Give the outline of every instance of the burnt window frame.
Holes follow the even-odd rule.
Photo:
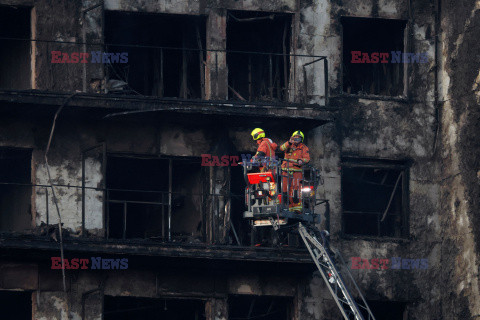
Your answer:
[[[411,28],[409,20],[403,19],[397,19],[377,17],[346,16],[340,16],[341,42],[341,55],[340,78],[341,95],[346,96],[358,96],[374,98],[383,98],[404,101],[408,100],[409,92],[409,85],[408,76],[411,70],[410,63],[403,63],[403,73],[401,81],[403,89],[400,95],[384,95],[368,93],[364,94],[360,92],[354,93],[349,93],[344,90],[344,83],[345,79],[344,68],[346,62],[344,58],[345,36],[344,37],[345,30],[344,21],[350,19],[355,19],[362,20],[360,19],[379,20],[390,20],[406,23],[403,32],[403,47],[402,52],[406,52],[411,46],[411,41],[408,35],[409,35]]]
[[[168,314],[165,316],[169,318],[168,313],[172,312],[172,309],[178,311],[179,307],[186,308],[189,312],[196,313],[199,320],[206,320],[206,306],[208,300],[196,297],[182,297],[180,296],[164,297],[155,296],[157,297],[129,296],[118,296],[103,294],[102,301],[103,306],[102,311],[102,319],[122,319],[127,318],[126,314],[138,312],[148,312],[149,309],[155,309],[159,310],[158,314],[162,315],[161,319],[165,318],[164,312]],[[125,309],[115,309],[120,305],[128,307]]]
[[[408,301],[386,300],[366,300],[372,312],[377,319],[383,319],[385,315],[384,313],[392,313],[391,309],[396,310],[393,312],[396,316],[395,312],[400,312],[402,313],[397,315],[399,315],[401,319],[408,319],[408,307],[409,303]],[[368,316],[364,309],[362,313],[365,318],[369,317]],[[387,315],[391,318],[391,314]],[[384,311],[388,309],[390,311]]]
[[[11,192],[14,192],[19,189],[25,195],[25,199],[30,199],[24,204],[29,207],[27,213],[30,215],[28,223],[24,221],[25,225],[25,229],[20,229],[4,230],[3,222],[0,220],[0,232],[21,232],[32,227],[34,225],[36,217],[36,212],[34,211],[36,194],[35,189],[35,173],[32,168],[33,154],[33,148],[25,148],[6,146],[2,146],[0,149],[0,163],[4,160],[9,161],[13,161],[16,159],[21,158],[22,160],[15,163],[18,167],[14,170],[24,171],[27,176],[24,181],[5,181],[0,173],[0,186],[2,190],[0,190],[0,202],[2,202],[4,195],[3,196],[4,188]],[[21,168],[24,164],[27,165],[25,169]],[[18,212],[14,213],[14,214],[18,216]],[[15,201],[15,199],[11,199],[11,201]],[[10,171],[14,171],[11,168]],[[1,206],[0,209],[4,209]],[[4,211],[7,213],[13,213]]]
[[[2,301],[0,304],[0,309],[2,312],[2,319],[8,320],[11,319],[21,320],[24,319],[32,319],[35,314],[32,305],[34,303],[33,296],[33,292],[26,290],[10,290],[1,288],[0,293],[0,297]],[[12,308],[13,304],[16,307],[21,306],[25,308]],[[5,306],[6,310],[2,309]]]
[[[410,236],[410,227],[409,223],[410,209],[410,201],[409,197],[410,183],[410,175],[409,173],[412,162],[410,159],[401,160],[381,159],[346,157],[341,157],[341,177],[340,181],[341,201],[341,235],[346,238],[350,237],[354,237],[382,239],[408,239]],[[345,211],[344,188],[344,184],[343,180],[345,167],[350,168],[388,169],[401,171],[403,174],[402,181],[399,186],[401,189],[402,194],[401,215],[402,224],[400,226],[400,236],[382,236],[379,228],[377,231],[377,235],[371,235],[359,233],[347,233],[345,229]],[[384,213],[378,213],[379,218]]]
[[[290,12],[285,12],[227,9],[227,15],[226,38],[226,62],[228,70],[227,82],[228,92],[228,100],[245,100],[251,102],[268,102],[281,103],[288,102],[292,94],[291,83],[294,82],[293,75],[296,62],[291,58],[294,53],[293,46],[295,19],[294,14]],[[231,31],[240,28],[236,25],[242,21],[254,22],[255,19],[262,20],[270,20],[266,17],[271,17],[272,23],[281,24],[280,21],[283,21],[285,36],[284,43],[278,46],[285,45],[285,52],[280,52],[273,46],[268,49],[255,48],[250,42],[248,47],[242,46],[238,46],[242,39],[241,35],[233,40],[231,34],[236,32]],[[239,88],[234,82],[240,78],[233,77],[234,69],[232,61],[237,62],[245,59],[245,55],[248,60],[244,83],[248,83],[245,88]],[[267,86],[263,96],[261,85],[264,82],[272,87]],[[258,70],[264,70],[269,69],[268,74],[264,74]],[[262,64],[267,60],[269,65],[268,68]],[[252,29],[251,25],[244,29]],[[254,68],[256,64],[257,67],[260,65],[262,68]],[[278,75],[278,79],[273,74]],[[260,79],[260,83],[256,81]],[[248,90],[246,93],[244,89]]]
[[[34,15],[36,14],[33,6],[25,5],[16,5],[0,4],[0,10],[18,10],[17,14],[18,14],[17,18],[23,14],[27,16],[27,21],[19,21],[18,23],[26,22],[28,24],[23,31],[28,29],[28,35],[23,36],[15,35],[4,36],[2,31],[0,29],[0,37],[13,38],[16,40],[4,39],[0,39],[0,46],[5,44],[1,42],[6,42],[11,41],[16,44],[22,44],[26,42],[25,48],[24,48],[26,54],[29,58],[28,61],[28,65],[25,69],[25,79],[25,83],[20,83],[20,87],[17,82],[15,87],[4,87],[0,81],[0,89],[5,90],[28,90],[35,89],[36,85],[35,70],[35,62],[36,46],[35,42],[30,40],[36,38],[36,25],[33,23],[36,22]],[[18,29],[17,32],[23,32]],[[19,50],[16,47],[14,51]],[[21,11],[26,11],[23,13],[19,12]],[[25,84],[27,86],[22,87]]]
[[[173,190],[178,187],[174,182],[174,178],[173,167],[175,166],[174,162],[179,162],[184,161],[197,163],[200,167],[201,161],[201,157],[183,156],[170,156],[164,155],[158,156],[146,154],[136,154],[116,152],[107,152],[106,179],[107,183],[106,186],[105,215],[104,219],[105,231],[105,238],[108,240],[133,240],[137,239],[145,240],[160,239],[165,242],[178,241],[181,237],[175,237],[173,227],[170,228],[171,233],[169,235],[169,223],[172,227],[173,222],[173,210],[175,199],[173,195],[179,193]],[[162,215],[162,231],[161,236],[145,237],[138,238],[127,235],[128,220],[125,219],[125,213],[123,213],[123,218],[122,225],[123,233],[121,237],[111,235],[110,217],[111,203],[118,203],[122,201],[130,202],[133,200],[112,199],[110,193],[115,191],[129,193],[128,189],[115,189],[108,185],[109,177],[110,174],[108,165],[111,158],[128,158],[140,160],[149,160],[166,161],[168,165],[166,169],[167,179],[167,190],[146,190],[134,189],[140,192],[161,194],[162,202],[161,206],[165,212]],[[201,242],[205,244],[206,240],[205,226],[206,222],[204,207],[202,207],[201,218],[202,216],[201,227]],[[169,197],[169,182],[171,178],[172,184],[172,197]],[[169,208],[170,208],[172,218],[169,222]],[[191,196],[192,194],[187,193],[179,195]],[[204,181],[202,179],[199,183],[203,185]],[[200,174],[203,172],[201,167]],[[125,222],[127,222],[125,227]]]
[[[263,319],[269,317],[279,318],[277,314],[281,312],[288,319],[292,319],[294,314],[294,298],[287,295],[283,296],[267,295],[239,294],[228,294],[228,309],[229,319]],[[237,314],[242,304],[249,306],[249,309],[244,309],[246,317],[243,317]],[[282,303],[279,311],[278,307],[278,303]],[[258,313],[255,315],[255,311]],[[284,319],[282,316],[280,319]],[[270,303],[263,304],[267,302]]]
[[[132,95],[139,95],[164,99],[196,100],[205,98],[206,90],[205,78],[207,55],[207,27],[208,15],[201,14],[195,15],[183,13],[155,12],[133,11],[104,10],[103,17],[103,25],[104,51],[113,53],[128,52],[128,58],[125,64],[109,63],[103,64],[103,77],[106,83],[102,93]],[[147,35],[151,38],[147,41],[139,42],[135,39],[123,37],[120,42],[111,35],[119,33],[110,29],[115,27],[118,22],[126,19],[142,21],[142,17],[148,19],[156,25],[169,24],[164,21],[173,20],[189,20],[178,25],[176,30],[180,33],[174,39],[183,43],[173,45],[158,42],[166,41],[171,42],[164,34],[162,39],[152,35],[156,32],[151,30]],[[186,29],[195,27],[197,28],[199,40],[201,47],[197,47],[198,41],[193,47],[187,46],[185,33]],[[166,65],[171,65],[173,61],[181,64],[179,70],[185,67],[185,74],[179,75],[180,71],[174,78]],[[116,89],[107,85],[110,80],[125,82]],[[137,71],[141,67],[151,70],[158,68],[158,73]],[[187,69],[192,70],[198,68],[198,74],[187,74]],[[148,60],[146,64],[139,65],[134,63],[144,59]],[[179,88],[173,89],[174,85],[170,84],[178,81]],[[182,61],[177,61],[171,57],[180,56]],[[143,80],[138,79],[141,74],[145,75]],[[133,74],[137,79],[128,79]],[[193,55],[199,55],[199,58],[192,58]],[[131,72],[131,68],[135,68],[135,72]],[[131,32],[136,29],[126,29]]]

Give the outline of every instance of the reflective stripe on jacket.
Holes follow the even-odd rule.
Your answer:
[[[301,143],[295,146],[291,143],[290,147],[288,142],[286,142],[280,146],[280,150],[285,152],[284,159],[293,160],[297,161],[298,160],[302,160],[304,163],[308,163],[310,160],[309,150],[307,146]],[[285,161],[282,165],[282,170],[295,171],[302,171],[301,166],[291,162]]]
[[[262,138],[256,153],[255,156],[259,156],[258,155],[259,152],[263,152],[265,155],[265,157],[275,157],[275,151],[277,148],[277,144],[272,141],[271,139],[267,138]]]

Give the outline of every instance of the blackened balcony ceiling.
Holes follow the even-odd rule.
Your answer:
[[[267,268],[271,267],[295,270],[309,270],[314,267],[313,262],[305,248],[273,247],[251,247],[224,245],[190,244],[182,243],[163,243],[141,240],[112,240],[78,238],[74,239],[64,239],[63,247],[66,257],[86,257],[97,256],[108,257],[112,256],[119,257],[129,257],[131,262],[135,264],[154,264],[165,265],[165,263],[172,265],[189,265],[193,260],[196,266],[204,265],[209,266],[220,264],[225,266],[236,267],[241,264],[245,267],[251,266],[257,269],[261,264]],[[60,244],[47,237],[21,234],[5,233],[0,233],[0,259],[22,259],[30,261],[44,261],[48,264],[50,257],[59,256]]]
[[[68,112],[80,114],[87,113],[91,116],[101,117],[106,119],[139,120],[154,121],[167,118],[172,121],[210,125],[227,121],[230,126],[244,126],[246,122],[251,125],[260,124],[267,122],[275,124],[280,127],[287,123],[294,121],[306,129],[320,126],[334,120],[336,109],[315,104],[286,104],[258,102],[194,100],[171,99],[143,96],[75,93],[58,93],[35,90],[22,91],[0,90],[0,112],[5,113],[26,111],[30,115],[50,114],[67,101]]]

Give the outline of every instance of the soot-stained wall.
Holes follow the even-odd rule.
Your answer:
[[[326,55],[328,59],[331,105],[340,110],[334,122],[306,132],[313,163],[322,169],[324,183],[318,190],[330,203],[330,228],[333,246],[338,247],[348,262],[351,257],[390,259],[394,257],[428,259],[428,270],[354,270],[354,276],[369,300],[392,300],[406,302],[407,319],[469,318],[479,314],[478,269],[478,224],[479,176],[477,127],[480,80],[477,58],[474,54],[477,44],[479,11],[476,3],[466,1],[460,5],[451,1],[366,0],[344,1],[273,1],[105,1],[105,10],[201,15],[207,15],[206,46],[212,49],[226,49],[227,10],[254,10],[291,13],[292,17],[292,34],[291,53],[311,55]],[[54,183],[79,185],[81,178],[81,151],[105,140],[108,151],[138,154],[199,157],[204,153],[226,154],[255,151],[255,145],[249,136],[250,124],[237,128],[204,126],[133,117],[110,120],[88,119],[79,120],[66,116],[58,121],[49,159]],[[342,235],[341,157],[400,160],[409,162],[409,236],[401,239],[347,238]],[[427,53],[428,62],[407,64],[404,70],[404,96],[380,97],[342,93],[344,60],[341,16],[406,20],[405,52]],[[67,41],[102,40],[102,11],[96,7],[83,18],[81,10],[97,4],[93,1],[65,3],[56,1],[0,1],[4,4],[34,5],[35,35],[39,38]],[[40,43],[34,48],[36,88],[60,91],[88,90],[85,85],[103,78],[103,68],[98,65],[51,65],[49,52],[57,47],[67,51],[93,50],[81,46]],[[36,183],[48,183],[43,158],[52,118],[10,116],[2,118],[0,145],[33,149],[33,176]],[[295,304],[301,319],[335,319],[340,315],[321,280],[315,273],[311,278],[299,280]],[[81,231],[81,192],[76,187],[57,189],[64,226],[76,235]],[[226,56],[219,54],[219,71],[206,73],[206,97],[224,99],[228,96]],[[99,236],[103,234],[102,192],[88,191],[86,206],[86,230]],[[315,63],[306,71],[308,102],[322,102],[323,76],[322,64]],[[101,156],[86,157],[87,186],[100,187],[103,182]],[[303,64],[311,61],[308,57],[292,61],[298,73],[291,73],[292,101],[304,91]],[[36,188],[32,210],[37,226],[46,219],[45,189]],[[267,131],[267,135],[279,143],[287,140],[291,132],[299,128],[292,118],[292,127]],[[224,300],[208,302],[212,313],[225,317]],[[54,206],[50,200],[50,223],[57,221]],[[61,310],[65,307],[54,297],[44,296]],[[237,293],[253,294],[241,284]],[[267,120],[257,119],[251,126],[267,124]],[[56,13],[52,19],[47,13],[54,9]],[[85,32],[77,21],[84,21]],[[213,56],[206,63],[212,68]],[[131,279],[141,279],[131,274]]]

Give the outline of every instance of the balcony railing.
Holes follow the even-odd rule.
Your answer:
[[[170,242],[207,242],[208,237],[207,230],[216,230],[213,219],[214,211],[224,217],[226,212],[222,212],[220,203],[225,203],[232,197],[243,197],[243,195],[202,193],[192,193],[168,191],[114,189],[105,189],[106,201],[105,235],[107,239],[120,239],[139,238]],[[195,208],[199,206],[203,207],[199,210]],[[185,226],[184,222],[188,222],[189,226]],[[222,226],[226,221],[221,221]],[[200,223],[202,228],[197,228]]]
[[[130,46],[108,45],[105,51],[116,53],[129,51],[128,64],[106,62],[106,83],[105,92],[123,93],[184,99],[230,100],[252,102],[281,103],[317,103],[325,105],[328,103],[328,62],[325,56],[222,50],[208,50],[144,46]]]
[[[0,186],[11,189],[15,189],[17,194],[22,193],[34,195],[37,218],[36,226],[40,226],[39,221],[44,222],[47,226],[58,224],[57,205],[61,216],[64,227],[76,229],[80,223],[82,232],[78,235],[86,238],[92,229],[100,229],[105,239],[148,239],[163,242],[176,242],[232,244],[248,245],[239,241],[237,231],[225,211],[225,204],[235,199],[243,201],[244,195],[226,194],[176,192],[170,191],[112,189],[60,184],[53,185],[57,197],[53,197],[52,186],[45,184],[35,184],[4,182],[0,182]],[[173,222],[177,214],[192,222],[196,219],[200,226],[176,226]],[[3,225],[1,232],[13,231],[22,233],[26,230],[17,230],[14,224],[8,226]],[[11,198],[2,202],[13,202],[5,208],[15,208],[14,203],[17,199]],[[2,215],[16,215],[20,214],[11,210],[3,210]],[[193,202],[201,205],[201,210],[190,210]],[[82,193],[82,200],[72,203],[72,197],[76,198]],[[222,240],[219,234],[226,234],[226,238]],[[228,230],[218,231],[226,226]],[[80,205],[82,209],[75,211]]]
[[[90,43],[32,39],[6,38],[1,36],[0,39],[14,43],[29,43],[35,50],[38,56],[46,57],[46,64],[39,64],[48,69],[53,78],[62,83],[43,83],[38,86],[46,89],[72,91],[80,86],[86,92],[109,93],[154,96],[163,98],[242,101],[254,103],[295,103],[328,105],[328,64],[326,56],[266,52],[177,48],[146,45]],[[70,77],[75,73],[79,77]]]

